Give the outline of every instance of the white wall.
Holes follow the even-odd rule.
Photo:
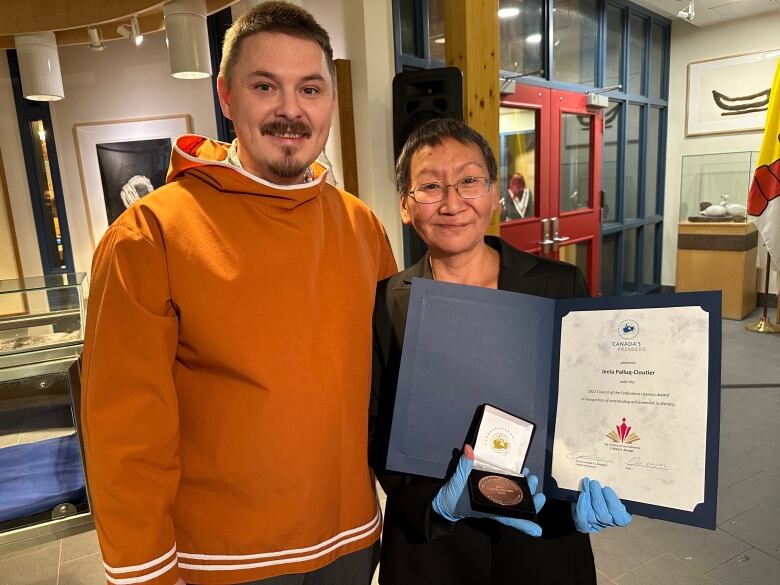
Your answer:
[[[3,186],[2,177],[5,175],[1,158],[0,160],[0,280],[18,278],[20,275],[15,246],[15,235],[11,229],[11,216],[7,204],[7,194]],[[2,296],[0,298],[0,315],[5,314]]]
[[[681,171],[682,157],[686,155],[735,152],[742,151],[759,151],[763,133],[757,132],[685,137],[685,112],[687,80],[687,66],[690,62],[750,52],[780,48],[780,13],[772,13],[703,28],[698,28],[680,20],[673,21],[671,47],[668,132],[665,189],[664,237],[662,267],[662,284],[671,285],[675,283],[677,227],[679,219]],[[759,290],[763,290],[763,276],[759,274]],[[771,279],[773,293],[776,289],[776,277]],[[766,253],[759,250],[759,255],[762,259]],[[773,80],[767,79],[767,88]]]
[[[0,144],[6,175],[10,207],[7,211],[12,215],[16,232],[15,236],[21,261],[20,271],[25,277],[42,274],[42,268],[28,185],[22,152],[16,112],[5,51],[0,51]],[[6,230],[8,223],[2,223],[0,230]]]
[[[108,48],[102,52],[91,51],[86,45],[60,47],[59,51],[66,99],[50,105],[76,270],[89,272],[94,245],[86,211],[73,133],[73,124],[176,114],[191,114],[194,133],[216,137],[216,124],[210,80],[181,80],[171,77],[164,32],[144,36],[144,41],[139,48],[124,39],[108,43]]]
[[[402,231],[399,208],[399,199],[394,187],[393,137],[392,114],[392,79],[395,73],[394,66],[393,31],[390,0],[304,0],[303,6],[311,11],[329,31],[335,50],[344,50],[343,57],[351,60],[358,174],[360,196],[374,211],[383,223],[400,267],[403,258]],[[341,33],[335,16],[339,16],[344,25]]]
[[[216,137],[216,125],[210,80],[177,80],[170,76],[164,33],[147,34],[140,48],[125,40],[111,41],[104,52],[93,52],[86,45],[59,47],[66,99],[51,104],[52,119],[76,270],[89,273],[94,249],[80,176],[73,134],[73,124],[187,113],[192,116],[195,133]],[[302,0],[301,4],[312,13],[330,33],[336,58],[351,59],[360,196],[377,214],[386,227],[396,258],[402,258],[402,233],[397,198],[393,185],[392,127],[393,32],[390,0]],[[5,162],[13,215],[24,275],[37,275],[42,271],[6,60],[0,60],[0,144]],[[334,166],[334,176],[342,182],[337,118],[326,152]],[[244,0],[249,6],[255,0]]]
[[[372,208],[384,225],[397,260],[401,265],[403,257],[403,240],[398,198],[394,186],[393,136],[392,115],[392,79],[395,73],[393,44],[392,5],[391,0],[301,0],[300,5],[311,13],[329,33],[335,58],[349,59],[351,63],[359,190],[359,197]],[[336,115],[326,153],[334,167],[334,174],[342,187],[343,178],[338,119]],[[243,0],[241,6],[257,4],[257,0]]]
[[[74,124],[186,113],[192,117],[194,132],[211,136],[217,135],[210,80],[179,80],[171,78],[164,33],[147,34],[142,45],[137,47],[127,40],[112,41],[104,52],[93,52],[85,45],[60,47],[59,52],[66,98],[50,105],[63,191],[76,271],[89,272],[95,244],[92,240],[81,183],[73,132]],[[4,55],[0,62],[0,145],[2,149],[23,273],[28,276],[41,274],[42,270],[13,99],[6,60]]]

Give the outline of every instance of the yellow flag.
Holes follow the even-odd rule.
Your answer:
[[[766,246],[772,258],[772,263],[776,270],[780,264],[780,215],[780,61],[779,59],[771,89],[764,134],[757,166],[748,196],[748,210],[762,235]]]

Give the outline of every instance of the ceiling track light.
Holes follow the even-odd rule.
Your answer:
[[[143,36],[140,31],[140,27],[138,19],[136,15],[131,17],[130,24],[122,24],[117,27],[117,33],[126,38],[132,40],[138,47],[143,41]]]
[[[100,32],[98,28],[94,26],[90,26],[87,30],[89,39],[89,46],[91,50],[96,51],[102,51],[106,48],[106,44],[103,41]]]
[[[686,8],[678,12],[677,15],[680,18],[692,22],[694,18],[695,14],[694,7],[694,0],[690,0]]]
[[[500,8],[497,13],[498,17],[502,19],[515,17],[520,14],[520,9],[516,7],[506,7],[504,8]]]

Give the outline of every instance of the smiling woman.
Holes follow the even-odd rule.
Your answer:
[[[417,264],[379,283],[374,311],[374,365],[371,402],[369,460],[388,498],[382,540],[379,582],[383,585],[434,584],[461,585],[477,583],[544,585],[596,585],[596,573],[589,539],[586,533],[600,530],[607,525],[622,525],[631,520],[616,495],[612,499],[617,515],[598,527],[586,522],[594,501],[603,501],[601,485],[594,482],[582,492],[575,512],[567,501],[548,499],[532,524],[516,524],[509,518],[481,513],[460,502],[470,450],[466,445],[454,475],[446,480],[386,471],[385,466],[412,284],[415,279],[432,279],[553,298],[587,297],[584,277],[577,266],[521,252],[497,237],[485,236],[492,212],[498,207],[496,185],[497,161],[485,138],[461,121],[440,119],[424,123],[410,135],[397,161],[396,178],[403,222],[413,226],[430,250]],[[491,359],[467,351],[471,360]],[[461,340],[464,348],[470,348],[468,336]],[[511,349],[521,354],[525,348],[521,345]],[[470,368],[468,358],[461,367]]]

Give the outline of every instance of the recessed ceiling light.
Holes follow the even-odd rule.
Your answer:
[[[497,14],[499,18],[510,18],[519,15],[521,9],[514,7],[516,8],[505,8],[499,9]]]
[[[526,39],[526,42],[534,44],[540,43],[542,39],[542,35],[538,33],[537,33],[529,35]]]

